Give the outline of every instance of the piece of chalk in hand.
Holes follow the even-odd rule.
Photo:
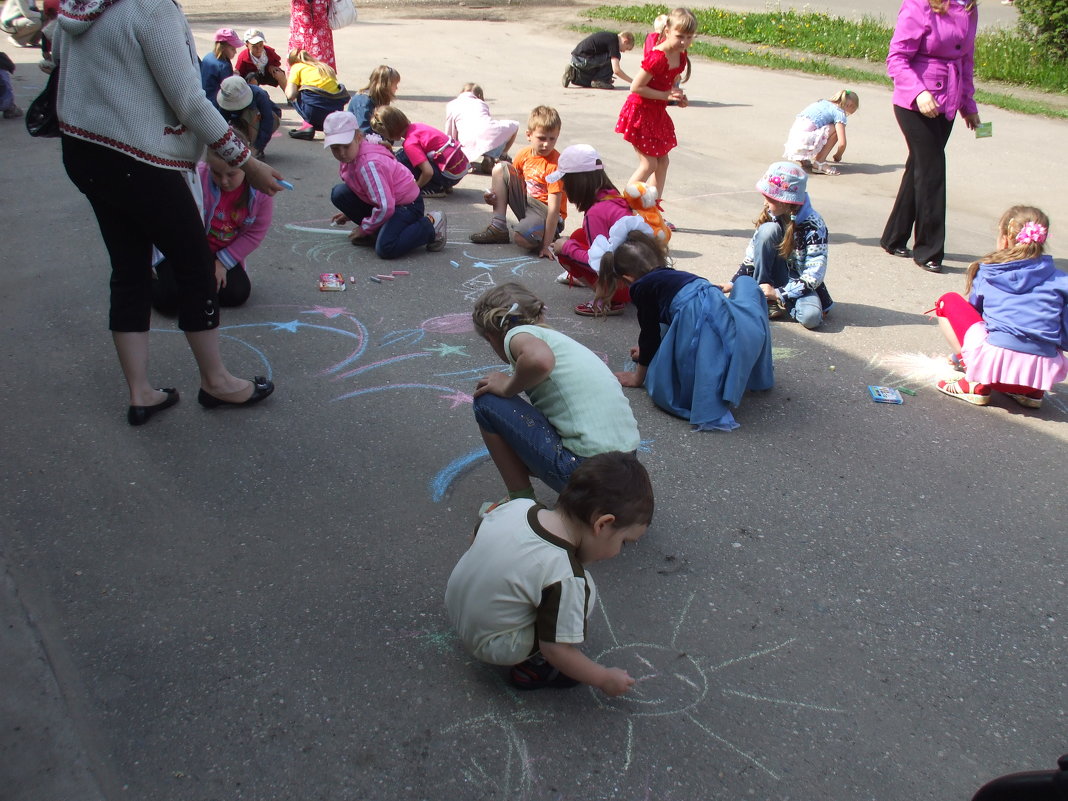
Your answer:
[[[295,185],[285,180],[279,179],[278,183],[286,189],[289,190],[293,190]]]

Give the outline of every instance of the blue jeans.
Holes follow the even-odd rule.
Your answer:
[[[783,229],[778,223],[770,221],[760,225],[757,229],[754,238],[754,269],[753,276],[758,284],[769,284],[775,287],[781,287],[788,283],[791,277],[788,262],[779,254],[778,249],[782,241]],[[786,299],[789,316],[808,329],[818,328],[823,323],[823,304],[817,294],[811,290],[806,290],[802,296],[794,300]]]
[[[379,258],[390,259],[400,257],[419,247],[430,243],[435,239],[434,225],[424,214],[424,202],[420,195],[412,203],[396,206],[393,215],[378,229],[375,250]],[[345,183],[334,185],[331,194],[331,201],[344,215],[357,224],[372,213],[375,207],[359,198]]]
[[[586,459],[573,453],[563,446],[560,435],[543,414],[531,404],[518,396],[506,398],[487,393],[474,399],[473,405],[476,421],[481,429],[500,436],[511,446],[530,473],[558,492],[562,491],[572,473]]]
[[[433,176],[423,187],[423,191],[442,192],[457,185],[463,176],[457,177],[451,177],[444,174],[440,168],[433,160],[426,159],[433,172]],[[395,154],[398,162],[406,166],[412,173],[417,181],[421,173],[420,167],[413,167],[407,154],[403,148],[398,148]]]
[[[325,117],[335,111],[344,110],[347,98],[331,95],[327,95],[311,90],[301,90],[291,104],[301,117],[316,130],[322,130]]]

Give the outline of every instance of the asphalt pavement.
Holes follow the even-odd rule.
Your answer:
[[[981,409],[941,396],[930,384],[944,373],[945,345],[924,312],[943,291],[961,290],[966,263],[993,248],[997,216],[1015,201],[1042,206],[1053,220],[1050,250],[1065,268],[1061,231],[1068,209],[1059,177],[1068,123],[980,108],[995,136],[977,140],[960,124],[949,143],[948,272],[933,276],[877,246],[906,155],[886,89],[863,87],[840,177],[812,176],[809,194],[832,232],[828,285],[837,305],[820,331],[774,321],[776,388],[744,398],[734,433],[693,433],[638,392],[630,393],[658,500],[650,534],[621,558],[593,567],[601,596],[586,651],[641,678],[638,692],[613,701],[585,688],[523,695],[463,652],[445,620],[441,596],[483,501],[499,498],[502,486],[481,445],[468,400],[476,378],[499,365],[468,323],[473,298],[490,285],[520,279],[547,300],[550,322],[623,369],[638,329],[633,312],[601,322],[570,313],[589,294],[553,283],[559,269],[506,246],[472,246],[466,237],[486,224],[485,177],[467,176],[451,197],[427,203],[449,215],[449,247],[382,263],[328,226],[336,165],[320,144],[275,138],[267,157],[296,187],[277,198],[273,229],[250,261],[251,302],[223,315],[224,355],[237,373],[271,375],[279,389],[267,402],[247,411],[199,409],[194,364],[172,319],[153,321],[152,375],[184,395],[178,407],[137,429],[125,424],[125,390],[106,329],[107,258],[88,205],[64,176],[57,142],[29,140],[18,121],[0,123],[0,193],[7,222],[0,285],[4,355],[0,535],[0,797],[10,801],[46,799],[403,799],[967,799],[986,779],[1009,771],[1052,767],[1066,749],[1065,476],[1068,405],[1063,384],[1034,412],[1001,398]],[[523,121],[534,104],[555,105],[564,121],[560,144],[592,143],[620,185],[636,164],[630,147],[611,131],[626,92],[565,89],[558,82],[576,35],[539,25],[534,11],[525,23],[392,19],[384,11],[336,34],[341,79],[356,89],[379,62],[401,71],[399,104],[413,120],[443,125],[444,105],[469,80],[481,82],[494,115]],[[753,187],[802,107],[841,88],[823,78],[697,62],[688,89],[690,107],[671,111],[678,130],[664,199],[677,267],[725,281],[739,262],[761,202]],[[16,94],[23,106],[44,86],[27,50],[17,52]],[[910,388],[901,406],[872,403],[869,384]],[[322,271],[355,279],[342,294],[317,291]],[[268,42],[285,48],[285,23],[263,24]],[[195,28],[203,52],[215,25]]]

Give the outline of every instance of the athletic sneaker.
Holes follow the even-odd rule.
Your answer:
[[[435,189],[428,187],[421,187],[421,194],[422,198],[427,199],[444,198],[448,192],[442,189]]]
[[[938,381],[936,386],[939,391],[949,396],[958,398],[973,405],[984,406],[989,404],[991,399],[991,389],[985,385],[977,382],[969,382],[961,377],[961,379],[945,380]]]
[[[426,215],[433,225],[435,234],[434,240],[426,245],[426,249],[430,252],[437,252],[443,250],[447,241],[447,219],[444,212],[434,211]]]
[[[1009,393],[1005,393],[1016,402],[1020,405],[1027,408],[1036,409],[1041,408],[1045,392],[1041,390],[1033,390],[1027,394]]]
[[[564,271],[555,278],[556,282],[563,285],[574,285],[577,283],[567,271]]]
[[[477,244],[507,244],[511,241],[511,237],[507,228],[497,228],[491,224],[484,230],[470,235],[470,241]]]
[[[611,303],[606,310],[603,303],[592,301],[583,304],[577,305],[574,310],[577,315],[590,317],[603,316],[617,316],[623,314],[626,303],[617,302]]]
[[[568,88],[573,81],[573,77],[572,66],[568,65],[565,69],[561,82],[564,89]]]
[[[787,308],[777,300],[776,301],[768,300],[768,317],[770,320],[779,319],[787,314]]]
[[[517,689],[526,690],[534,690],[548,688],[569,688],[577,686],[580,682],[562,673],[554,667],[539,653],[512,667],[510,673],[510,677],[513,684]]]

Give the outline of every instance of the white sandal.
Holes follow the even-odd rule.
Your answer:
[[[812,161],[811,170],[814,173],[826,175],[830,176],[839,175],[840,173],[838,169],[824,162],[820,162]]]

